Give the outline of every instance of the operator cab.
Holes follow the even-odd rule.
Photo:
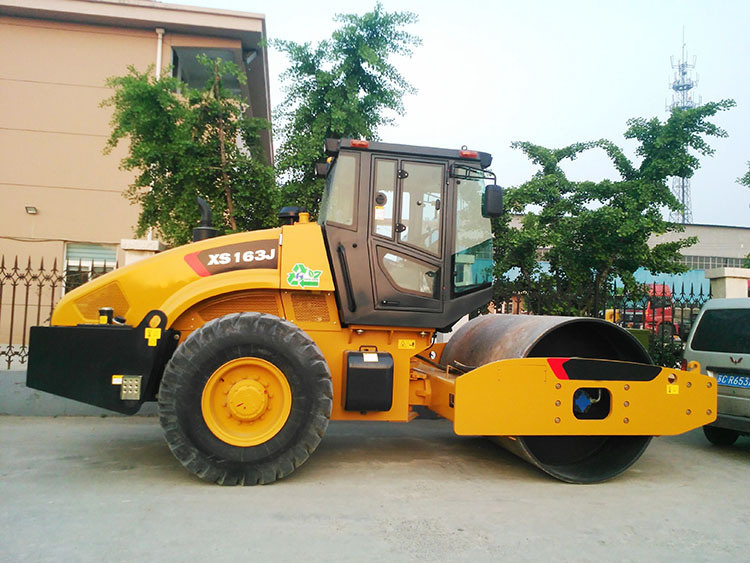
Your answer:
[[[327,177],[319,216],[334,274],[342,321],[347,324],[448,328],[460,318],[491,301],[493,270],[490,217],[500,215],[502,206],[502,191],[494,184],[495,176],[486,169],[491,163],[491,155],[477,151],[440,149],[346,139],[328,139],[325,145],[330,164],[322,172]]]

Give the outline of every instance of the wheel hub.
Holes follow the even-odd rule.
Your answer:
[[[228,393],[227,405],[233,417],[239,418],[244,421],[252,421],[258,419],[267,409],[269,403],[268,392],[262,384],[256,380],[242,380],[234,385]]]
[[[276,435],[284,426],[291,412],[292,396],[291,389],[283,372],[273,364],[261,358],[253,357],[242,357],[230,361],[218,368],[205,383],[201,403],[203,419],[207,427],[217,438],[233,446],[248,447],[262,444]]]

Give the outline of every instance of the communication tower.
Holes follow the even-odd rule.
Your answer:
[[[671,65],[675,72],[670,86],[673,91],[672,103],[667,106],[670,112],[676,108],[685,110],[696,107],[691,90],[697,86],[698,80],[691,77],[695,65],[696,57],[692,58],[692,63],[688,63],[683,29],[682,55],[677,65],[671,56]],[[679,211],[671,211],[669,220],[677,223],[688,224],[693,222],[692,214],[690,178],[673,177],[671,191],[684,207]]]

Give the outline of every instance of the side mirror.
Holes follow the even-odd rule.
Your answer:
[[[502,215],[503,211],[503,199],[502,188],[497,185],[491,184],[486,186],[482,201],[482,217],[489,218],[498,217]]]
[[[326,161],[321,163],[315,163],[315,174],[316,178],[326,178],[328,173],[329,165]]]

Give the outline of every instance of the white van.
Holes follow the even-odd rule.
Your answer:
[[[684,353],[684,367],[691,361],[699,361],[701,368],[701,372],[716,378],[718,385],[718,416],[716,422],[704,427],[704,434],[709,441],[718,445],[732,445],[740,435],[750,435],[750,298],[735,298],[733,299],[713,299],[707,302],[698,315],[688,338]]]

